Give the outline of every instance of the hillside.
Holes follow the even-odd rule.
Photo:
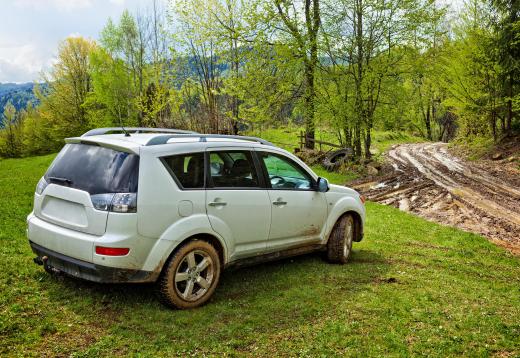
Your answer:
[[[10,101],[16,107],[17,111],[26,107],[27,103],[31,102],[37,105],[38,101],[33,91],[35,83],[24,83],[20,84],[12,83],[0,83],[0,113],[3,113],[5,105]]]

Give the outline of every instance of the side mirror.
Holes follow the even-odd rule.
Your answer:
[[[328,180],[322,177],[319,177],[317,181],[317,190],[320,192],[327,192],[329,189],[329,185]]]

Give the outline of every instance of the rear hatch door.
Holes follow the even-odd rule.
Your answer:
[[[66,145],[58,155],[44,177],[48,185],[41,195],[35,195],[34,212],[36,216],[45,221],[74,230],[95,235],[105,234],[108,215],[108,211],[95,209],[91,199],[91,195],[113,193],[137,192],[137,187],[139,160],[138,155],[90,144],[72,143]]]

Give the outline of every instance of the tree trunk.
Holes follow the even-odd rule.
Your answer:
[[[311,9],[311,0],[306,0],[305,5],[305,13],[307,30],[308,42],[310,53],[310,58],[305,60],[305,79],[306,77],[305,99],[304,99],[306,111],[305,125],[306,127],[306,141],[305,146],[309,149],[314,149],[315,142],[309,139],[315,139],[315,99],[316,95],[315,86],[315,76],[318,59],[318,43],[317,37],[321,20],[320,15],[319,0],[312,0],[312,12]]]
[[[354,27],[356,34],[356,64],[357,76],[355,76],[356,104],[355,102],[357,121],[355,128],[354,141],[354,153],[357,158],[361,158],[362,154],[361,141],[361,124],[363,123],[365,112],[363,102],[363,90],[362,86],[363,82],[363,63],[364,59],[363,44],[363,23],[362,0],[357,0],[354,19]]]
[[[353,141],[353,149],[354,155],[357,159],[361,158],[362,153],[361,138],[361,130],[358,124],[356,124],[356,126],[354,130]]]
[[[305,147],[308,149],[314,149],[314,142],[315,134],[314,111],[315,111],[314,102],[315,91],[314,84],[314,72],[315,68],[313,68],[312,64],[306,63],[305,68],[305,93],[304,97],[305,113],[305,128],[306,134]]]
[[[371,159],[371,154],[370,150],[371,144],[371,128],[367,128],[366,130],[365,137],[365,158],[369,160]]]
[[[513,114],[512,105],[512,99],[513,95],[512,91],[513,87],[513,81],[511,76],[510,74],[509,81],[509,85],[508,92],[509,98],[507,102],[507,115],[505,127],[505,134],[508,135],[511,133],[511,127]]]
[[[428,101],[427,109],[426,114],[425,120],[425,124],[427,132],[427,138],[428,140],[432,140],[431,121],[430,114],[431,110],[430,101]]]
[[[494,110],[493,110],[491,114],[491,126],[493,135],[493,139],[495,143],[497,140],[496,122],[496,114]]]

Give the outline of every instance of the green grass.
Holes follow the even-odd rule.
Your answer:
[[[378,131],[374,131],[372,135],[373,144],[372,147],[377,155],[381,154],[387,151],[392,146],[397,144],[408,143],[414,143],[423,142],[426,140],[423,138],[414,136],[404,132]]]
[[[474,137],[472,138],[459,138],[450,144],[451,147],[457,147],[467,154],[467,158],[470,160],[476,160],[480,159],[493,150],[494,146],[493,138]]]
[[[305,128],[297,126],[287,126],[289,127],[270,128],[248,132],[247,135],[257,136],[272,142],[277,145],[290,152],[294,152],[294,148],[299,147],[299,134]],[[372,133],[372,144],[371,148],[376,155],[384,152],[390,148],[393,144],[420,142],[425,140],[422,138],[413,136],[403,132],[378,131],[374,130]],[[337,137],[333,131],[329,129],[317,129],[315,136],[316,139],[333,143],[339,143]],[[327,150],[333,149],[329,146],[323,144],[322,149]],[[319,144],[315,146],[319,149]]]
[[[0,356],[67,356],[89,357],[123,355],[150,356],[232,355],[277,356],[400,356],[414,355],[435,356],[520,356],[520,260],[478,236],[435,224],[385,206],[369,203],[365,241],[355,245],[351,262],[344,266],[326,264],[319,255],[310,255],[223,273],[219,288],[207,306],[191,311],[172,311],[160,305],[154,298],[151,285],[102,285],[64,278],[52,278],[32,262],[32,254],[25,237],[25,217],[31,210],[34,187],[53,157],[45,156],[0,162]]]

